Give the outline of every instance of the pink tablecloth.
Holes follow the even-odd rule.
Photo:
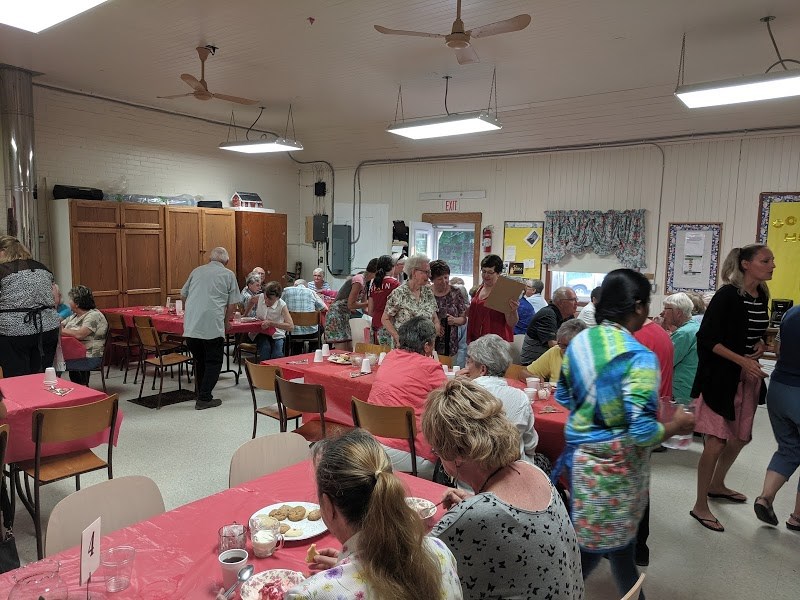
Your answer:
[[[179,335],[183,335],[183,316],[157,311],[163,307],[155,307],[138,306],[136,307],[104,308],[100,312],[121,314],[126,324],[130,328],[134,327],[133,316],[149,316],[154,326],[159,332]],[[261,329],[261,322],[239,322],[229,321],[226,330],[228,334],[251,333],[259,333]]]
[[[55,395],[43,386],[44,373],[0,379],[0,387],[8,413],[5,419],[0,422],[9,424],[10,430],[6,459],[8,463],[17,462],[34,458],[35,446],[32,440],[32,415],[35,410],[41,408],[55,408],[75,406],[89,403],[106,397],[105,393],[59,378],[55,387],[62,388],[73,388],[72,392],[64,396]],[[49,444],[45,446],[44,455],[51,455],[91,448],[106,442],[108,438],[108,431],[100,435],[73,442],[62,444]],[[115,445],[123,417],[121,409],[118,414],[114,439]]]
[[[326,419],[348,425],[353,425],[351,413],[351,397],[366,401],[375,378],[375,373],[351,379],[350,374],[354,367],[339,365],[325,361],[321,363],[313,363],[313,353],[280,358],[261,362],[265,364],[281,366],[285,379],[304,377],[305,383],[319,384],[325,388],[327,408]],[[564,429],[568,416],[568,411],[559,405],[551,395],[547,400],[537,400],[533,405],[535,428],[539,436],[538,451],[543,453],[552,461],[556,460],[565,447]],[[524,384],[516,380],[509,379],[509,384],[522,389]],[[556,412],[540,412],[547,406],[552,407]],[[316,415],[304,414],[304,420],[315,419]],[[293,364],[305,359],[307,363]]]
[[[305,461],[275,473],[183,506],[159,516],[102,537],[101,548],[125,544],[134,546],[136,554],[131,585],[127,590],[110,595],[117,599],[140,598],[149,600],[212,599],[221,585],[221,572],[217,560],[218,528],[232,522],[247,523],[250,516],[260,509],[274,503],[317,502],[315,482],[310,461]],[[309,574],[305,560],[307,550],[312,541],[318,548],[342,546],[329,532],[308,541],[290,542],[268,559],[254,558],[249,540],[250,563],[254,564],[257,573],[268,569],[285,568]],[[61,552],[53,557],[61,562],[61,575],[71,592],[78,590],[79,572],[78,548]],[[409,494],[438,502],[445,488],[435,483],[399,473],[409,490]],[[13,583],[12,572],[0,575],[0,597],[7,597]],[[103,589],[103,576],[100,571],[91,586]],[[437,518],[444,512],[439,508]]]

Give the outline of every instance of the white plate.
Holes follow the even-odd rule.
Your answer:
[[[350,355],[336,354],[328,357],[328,361],[336,364],[345,365],[351,365]]]
[[[282,589],[284,593],[305,579],[302,573],[284,569],[274,569],[259,573],[254,575],[240,587],[240,595],[242,600],[260,600],[260,591],[263,585],[274,580],[280,580]]]
[[[296,522],[286,519],[280,521],[294,528],[304,531],[302,535],[297,537],[285,537],[285,542],[301,541],[315,537],[327,531],[327,528],[322,519],[315,521],[310,521],[306,518]],[[257,511],[250,518],[260,514],[269,514],[269,512],[284,505],[295,506],[302,506],[309,512],[312,510],[320,508],[318,504],[306,502],[288,501],[267,506]]]
[[[241,317],[240,322],[246,323],[250,323],[255,322],[260,320],[256,317],[250,317],[244,316],[246,317]]]

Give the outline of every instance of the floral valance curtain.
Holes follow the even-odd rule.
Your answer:
[[[549,264],[559,263],[568,253],[576,255],[592,252],[600,256],[615,255],[626,268],[645,268],[645,233],[644,208],[635,210],[587,211],[572,210],[568,211],[545,211],[543,253],[542,261]]]

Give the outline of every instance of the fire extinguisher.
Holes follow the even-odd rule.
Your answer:
[[[483,252],[486,254],[490,254],[492,251],[492,226],[487,226],[483,228],[482,241]]]

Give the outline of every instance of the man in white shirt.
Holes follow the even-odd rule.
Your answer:
[[[584,322],[591,327],[596,325],[595,312],[598,301],[599,303],[601,287],[597,287],[592,290],[590,300],[582,309],[578,315],[578,319]]]
[[[216,247],[211,252],[209,263],[195,268],[190,274],[181,291],[181,297],[185,305],[184,324],[184,336],[187,346],[194,356],[198,394],[195,409],[200,410],[220,406],[221,400],[213,398],[212,392],[218,380],[223,360],[226,324],[241,300],[235,274],[225,267],[230,259],[227,250],[222,247]]]
[[[547,305],[547,303],[541,294],[544,288],[544,285],[542,281],[538,279],[526,281],[525,292],[525,298],[531,305],[534,309],[534,313]]]

